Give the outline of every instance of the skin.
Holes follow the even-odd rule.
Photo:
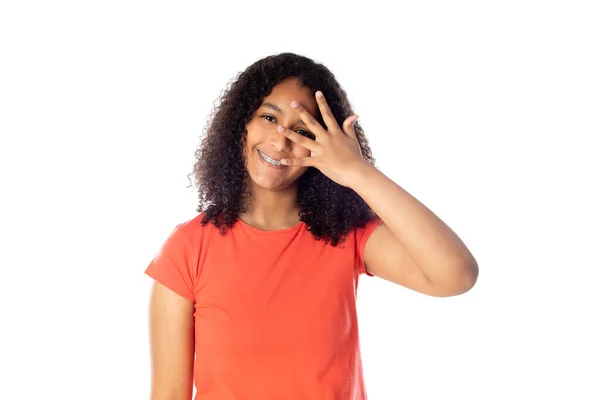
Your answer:
[[[246,127],[247,132],[245,151],[246,157],[245,162],[249,175],[249,187],[251,195],[251,203],[247,212],[239,216],[243,221],[259,229],[266,230],[286,229],[299,223],[297,198],[297,181],[308,168],[303,166],[286,167],[277,170],[263,164],[258,153],[258,148],[274,159],[289,157],[310,157],[310,151],[279,133],[276,128],[280,124],[297,133],[313,137],[303,121],[289,104],[294,100],[299,101],[308,113],[314,115],[318,112],[317,103],[308,89],[299,85],[297,79],[288,79],[275,86],[270,94],[263,99],[263,103],[253,114]],[[152,368],[152,381],[151,400],[188,400],[192,399],[194,347],[194,303],[155,281],[153,285],[150,301],[150,333]],[[276,105],[280,112],[263,104],[270,103]]]
[[[337,123],[322,93],[318,91],[314,94],[327,129],[323,128],[301,104],[290,104],[315,135],[314,141],[281,126],[277,130],[284,136],[301,145],[311,152],[310,156],[282,160],[288,166],[313,166],[338,184],[351,188],[373,209],[383,222],[372,234],[367,241],[364,256],[367,271],[386,280],[430,296],[445,297],[463,294],[474,286],[478,276],[478,264],[466,246],[453,230],[424,205],[363,158],[352,125],[357,116],[348,117],[341,128]]]
[[[151,400],[191,400],[193,387],[194,337],[194,303],[155,281],[151,292],[149,310],[150,349],[152,362],[151,391]]]
[[[310,90],[303,86],[295,79],[288,79],[275,86],[269,95],[264,98],[262,104],[253,114],[246,127],[247,133],[245,149],[246,158],[245,162],[249,177],[248,181],[251,198],[248,211],[239,216],[241,220],[261,230],[277,230],[291,227],[299,223],[297,198],[298,180],[309,167],[303,166],[286,166],[276,169],[264,164],[259,154],[259,150],[276,160],[287,158],[310,157],[310,150],[280,134],[277,130],[279,124],[304,137],[314,137],[310,130],[290,105],[293,100],[298,101],[310,115],[315,116],[318,111],[317,104]],[[268,107],[267,103],[277,106],[281,111]]]
[[[314,98],[309,90],[300,86],[296,80],[290,79],[277,85],[252,116],[246,127],[248,132],[245,150],[251,200],[248,211],[239,217],[245,222],[264,231],[290,228],[298,223],[297,180],[311,165],[337,183],[353,189],[377,214],[383,222],[367,240],[364,256],[367,271],[376,276],[418,292],[437,297],[446,297],[465,293],[474,286],[478,275],[477,262],[459,237],[445,223],[423,204],[365,160],[362,156],[352,125],[358,116],[349,116],[340,127],[335,120],[324,97],[318,91]],[[191,400],[194,345],[194,304],[155,281],[150,306],[151,347],[153,363],[153,379],[152,400]],[[274,169],[265,165],[258,154],[259,149],[275,159],[281,159],[286,167]],[[323,128],[314,118],[320,112],[328,129]],[[277,105],[281,112],[265,106],[267,102]]]

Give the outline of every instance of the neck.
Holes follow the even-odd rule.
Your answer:
[[[272,191],[251,185],[250,191],[251,195],[246,212],[240,214],[239,218],[243,221],[259,229],[268,230],[275,230],[286,229],[294,226],[299,223],[299,216],[300,208],[297,202],[297,186],[290,187],[282,191]]]

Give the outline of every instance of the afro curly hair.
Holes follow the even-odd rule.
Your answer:
[[[250,196],[247,185],[248,173],[245,166],[244,148],[247,132],[245,128],[255,110],[259,108],[264,98],[269,95],[273,87],[285,79],[295,78],[314,95],[318,89],[326,95],[328,104],[337,122],[341,126],[344,120],[354,114],[346,94],[329,69],[307,57],[288,52],[268,56],[255,62],[229,82],[216,103],[208,119],[208,123],[203,132],[204,137],[195,153],[196,160],[192,172],[199,194],[198,212],[204,212],[201,225],[212,223],[224,235],[238,220],[239,215],[246,211]],[[354,228],[363,228],[369,220],[377,216],[364,200],[351,189],[337,184],[314,167],[310,167],[298,180],[298,203],[301,210],[299,216],[315,239],[336,246],[344,241],[346,235]],[[371,165],[376,165],[363,130],[357,121],[353,127],[363,156]],[[320,112],[316,119],[326,129]]]

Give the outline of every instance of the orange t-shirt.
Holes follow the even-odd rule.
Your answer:
[[[201,226],[202,213],[192,219],[177,226],[147,268],[146,274],[195,304],[195,354],[194,377],[197,400],[282,400],[366,400],[359,343],[356,306],[356,292],[359,274],[366,274],[363,258],[364,247],[369,236],[381,221],[373,220],[363,229],[354,229],[337,248],[314,239],[303,221],[289,229],[274,231],[261,231],[240,220],[223,237],[212,224]]]

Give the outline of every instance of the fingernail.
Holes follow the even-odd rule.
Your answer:
[[[321,91],[317,91],[316,93],[316,97],[320,97],[319,98],[323,97],[323,95]]]

